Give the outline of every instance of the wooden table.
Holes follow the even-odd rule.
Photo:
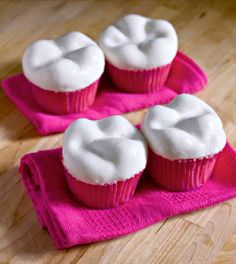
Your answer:
[[[112,240],[85,246],[79,246],[68,250],[56,251],[46,230],[41,230],[31,203],[24,190],[17,171],[19,161],[23,154],[41,149],[47,149],[62,145],[62,134],[40,137],[29,122],[6,97],[4,93],[0,91],[0,221],[0,263],[92,263],[192,263],[236,263],[236,199],[231,200],[210,208],[186,215],[175,217],[151,226],[131,235]],[[96,39],[103,28],[120,16],[129,13],[137,13],[154,18],[163,18],[171,21],[176,27],[180,42],[180,49],[195,59],[205,69],[209,76],[209,84],[205,90],[197,95],[213,106],[223,120],[227,136],[232,145],[236,147],[236,1],[170,1],[109,1],[20,1],[1,1],[0,3],[0,75],[1,79],[21,71],[21,58],[24,48],[31,42],[40,38],[54,37],[68,31],[76,30],[81,31]],[[124,115],[135,124],[142,120],[145,110]]]

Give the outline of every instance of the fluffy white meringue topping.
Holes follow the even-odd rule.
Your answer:
[[[87,119],[79,119],[72,123],[65,131],[63,145],[63,162],[65,167],[73,177],[74,177],[78,180],[91,184],[96,184],[100,185],[113,183],[121,180],[122,181],[130,178],[144,169],[146,165],[147,157],[147,148],[145,140],[142,134],[126,119],[120,116],[113,116],[96,121],[94,121]]]
[[[185,159],[200,158],[216,154],[222,150],[226,143],[226,137],[221,120],[213,109],[208,105],[197,97],[187,94],[181,94],[168,104],[165,106],[159,105],[151,108],[146,115],[143,123],[141,129],[149,143],[152,150],[157,154],[170,160]]]
[[[158,20],[150,19],[139,15],[131,14],[125,16],[105,29],[101,34],[99,39],[99,43],[105,54],[107,60],[118,68],[125,69],[131,69],[135,70],[142,69],[149,69],[166,65],[172,62],[176,54],[178,47],[178,41],[176,32],[171,23],[165,20]]]
[[[22,64],[24,74],[29,81],[43,89],[58,92],[63,92],[79,90],[85,88],[101,77],[104,70],[104,54],[97,44],[91,39],[85,35],[79,32],[71,32],[52,40],[37,40],[27,47],[23,55]]]

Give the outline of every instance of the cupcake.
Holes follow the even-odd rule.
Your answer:
[[[29,82],[30,87],[36,103],[45,111],[56,114],[69,114],[83,111],[90,106],[94,102],[100,78],[104,70],[104,66],[105,62],[103,52],[95,42],[85,35],[79,32],[71,32],[52,40],[37,40],[27,47],[23,55],[22,63],[24,75]]]
[[[123,17],[103,31],[98,41],[105,54],[107,70],[113,82],[122,90],[133,93],[149,93],[158,91],[164,84],[168,76],[172,62],[177,52],[178,42],[176,31],[170,22],[163,20],[158,20],[150,19],[139,15],[131,14]]]
[[[141,129],[145,136],[149,144],[149,153],[148,166],[151,176],[157,184],[167,189],[175,191],[185,191],[199,187],[205,183],[211,175],[218,155],[222,150],[226,143],[226,136],[220,119],[214,110],[208,105],[197,97],[187,94],[181,94],[175,98],[172,102],[165,106],[158,105],[151,108],[145,116]]]
[[[64,136],[62,152],[62,159],[69,188],[76,199],[88,207],[105,209],[119,206],[129,200],[133,195],[139,180],[143,171],[146,166],[147,158],[147,148],[144,137],[135,127],[124,118],[120,116],[112,116],[107,118],[96,121],[82,118],[77,120],[70,125],[65,132]]]

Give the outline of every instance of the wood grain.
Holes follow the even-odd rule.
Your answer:
[[[39,137],[32,126],[17,110],[9,101],[4,93],[0,90],[0,251],[0,263],[112,263],[201,263],[230,264],[236,263],[236,198],[213,207],[190,214],[172,218],[144,229],[139,232],[113,240],[85,246],[76,247],[68,250],[56,251],[46,230],[41,230],[30,201],[26,195],[17,172],[17,166],[22,155],[28,152],[60,146],[62,138],[61,134],[44,137]],[[197,60],[200,65],[206,70],[209,76],[209,84],[206,90],[197,95],[203,99],[215,108],[223,120],[227,136],[232,145],[236,147],[236,116],[235,112],[236,92],[236,1],[180,1],[91,1],[7,1],[1,0],[0,5],[0,79],[21,71],[21,56],[26,45],[36,39],[54,37],[67,31],[78,30],[87,34],[96,39],[103,28],[117,18],[128,13],[136,13],[155,18],[162,18],[170,20],[176,27],[180,41],[180,49]],[[145,110],[124,115],[135,124],[142,120]]]

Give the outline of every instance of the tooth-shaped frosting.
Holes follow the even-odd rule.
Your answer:
[[[81,181],[92,184],[100,184],[98,185],[113,183],[121,180],[125,180],[130,178],[144,169],[146,165],[147,155],[147,148],[145,140],[141,133],[127,120],[120,116],[113,116],[96,121],[94,121],[87,119],[79,119],[70,125],[65,132],[63,143],[63,161],[65,168],[69,171],[72,176]]]
[[[102,51],[95,42],[85,35],[79,32],[71,32],[52,40],[37,40],[27,47],[23,55],[22,64],[24,74],[29,81],[43,89],[59,92],[73,91],[85,88],[95,81],[100,78],[104,70],[104,56]]]
[[[170,160],[199,158],[214,155],[223,149],[226,143],[226,138],[220,118],[211,107],[197,97],[187,94],[181,94],[175,98],[172,102],[165,106],[158,105],[151,108],[146,115],[143,123],[141,129],[149,143],[152,150],[157,154]]]
[[[139,15],[131,14],[126,16],[125,16],[112,25],[106,28],[99,37],[99,43],[103,50],[108,61],[117,67],[123,69],[149,69],[170,64],[177,53],[178,43],[177,35],[173,26],[167,21],[150,19]]]

